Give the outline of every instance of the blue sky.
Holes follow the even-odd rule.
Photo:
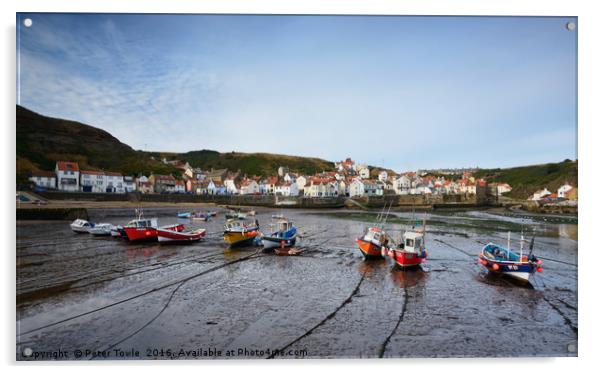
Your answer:
[[[501,167],[556,161],[576,157],[576,50],[577,30],[569,31],[564,26],[576,18],[309,16],[161,15],[65,14],[18,14],[19,104],[46,115],[77,120],[103,129],[137,149],[180,152],[203,149],[248,152],[267,152],[320,157],[334,162],[349,156],[361,162],[388,167],[398,171],[422,168],[478,166]],[[21,19],[28,17],[34,21],[30,28],[22,27]]]

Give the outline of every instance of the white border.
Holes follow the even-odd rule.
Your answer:
[[[2,2],[3,44],[1,103],[4,122],[2,127],[3,152],[3,174],[8,176],[8,182],[0,183],[0,195],[5,202],[0,229],[5,245],[1,247],[4,257],[3,288],[5,296],[1,310],[2,320],[6,326],[0,348],[3,363],[9,371],[49,370],[53,372],[102,372],[119,368],[133,370],[132,365],[144,365],[143,370],[157,373],[172,369],[165,365],[176,365],[175,369],[196,371],[225,369],[230,371],[301,372],[339,368],[352,372],[363,372],[367,370],[399,371],[414,370],[421,373],[425,370],[449,373],[484,372],[490,373],[527,372],[581,372],[593,369],[598,355],[596,342],[600,336],[599,310],[598,263],[585,259],[598,258],[595,233],[598,223],[596,214],[600,207],[596,187],[601,185],[599,165],[600,156],[601,96],[598,92],[601,86],[600,69],[602,62],[600,52],[601,20],[594,1],[558,1],[552,0],[522,1],[417,0],[413,1],[377,0],[371,1],[349,0],[345,1],[327,0],[241,0],[203,1],[180,0],[80,1],[56,0],[14,0]],[[113,362],[88,365],[83,363],[31,364],[14,363],[15,337],[15,258],[14,189],[15,161],[15,15],[16,11],[79,12],[187,13],[272,13],[295,14],[400,14],[423,15],[525,15],[578,16],[579,48],[579,113],[580,205],[579,308],[579,358],[557,359],[463,359],[347,360],[313,360],[266,363],[254,361],[198,362],[117,363]]]

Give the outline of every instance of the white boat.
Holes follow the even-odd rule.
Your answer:
[[[122,236],[121,233],[123,229],[123,227],[118,225],[119,226],[112,226],[110,233],[112,237],[120,237]]]
[[[264,235],[262,238],[262,243],[265,249],[281,248],[294,246],[296,241],[297,230],[292,221],[287,220],[289,219],[284,218],[279,220],[276,224],[278,230],[269,235]]]
[[[73,231],[77,233],[88,233],[90,228],[92,228],[95,226],[94,223],[81,219],[77,219],[71,223],[70,226]]]
[[[109,223],[101,223],[94,225],[94,227],[88,229],[89,233],[95,236],[107,236],[111,235],[111,232],[113,228],[113,225]]]

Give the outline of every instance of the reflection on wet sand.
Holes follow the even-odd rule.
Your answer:
[[[426,272],[419,266],[412,268],[404,269],[394,266],[391,271],[391,278],[396,285],[402,288],[411,288],[416,286],[425,280],[426,277],[428,277],[428,272]]]
[[[117,238],[95,239],[87,235],[73,234],[64,222],[18,222],[17,246],[17,320],[18,326],[17,353],[26,345],[36,351],[94,349],[116,345],[121,349],[166,347],[188,349],[199,346],[224,350],[239,342],[251,348],[284,347],[293,342],[296,349],[311,348],[311,357],[376,357],[385,340],[390,337],[383,355],[392,357],[558,355],[576,355],[566,352],[566,344],[576,342],[577,242],[551,235],[537,240],[536,252],[544,258],[546,270],[535,277],[533,289],[518,287],[482,271],[474,260],[484,242],[505,237],[506,231],[491,231],[497,224],[494,217],[486,216],[488,230],[475,231],[482,213],[465,218],[446,211],[444,215],[430,214],[433,222],[448,222],[444,231],[433,226],[428,248],[431,255],[422,269],[399,269],[387,258],[365,262],[354,240],[365,228],[365,223],[355,219],[337,218],[303,210],[277,211],[257,208],[257,220],[268,223],[273,213],[284,213],[294,219],[304,237],[295,245],[301,252],[299,256],[278,256],[257,246],[229,249],[223,239],[223,218],[202,223],[208,234],[203,241],[189,245],[129,244]],[[117,210],[91,213],[95,221],[123,224],[131,217],[131,211]],[[162,225],[175,222],[176,209],[147,213],[158,216]],[[545,223],[547,227],[572,236],[573,227]],[[490,331],[499,329],[505,323],[521,323],[521,329],[511,328],[493,336]],[[540,225],[535,221],[527,228],[534,229]],[[386,229],[399,229],[399,222]],[[521,341],[520,351],[516,349],[515,341]]]

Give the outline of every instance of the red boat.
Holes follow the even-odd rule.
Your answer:
[[[205,229],[187,230],[183,224],[179,224],[175,225],[162,227],[157,229],[158,239],[160,243],[177,242],[191,242],[198,241],[207,234]]]
[[[410,231],[406,231],[403,236],[403,241],[399,246],[387,249],[388,256],[394,260],[397,265],[403,268],[418,266],[426,260],[428,253],[425,247],[424,234],[424,230]]]
[[[138,241],[156,241],[158,236],[157,231],[157,219],[155,218],[149,219],[139,218],[129,222],[128,224],[123,227],[123,231],[126,235],[127,240],[131,242]]]
[[[381,229],[377,227],[370,227],[362,237],[355,239],[363,256],[367,259],[378,259],[382,258],[382,249],[388,242],[387,234]]]

